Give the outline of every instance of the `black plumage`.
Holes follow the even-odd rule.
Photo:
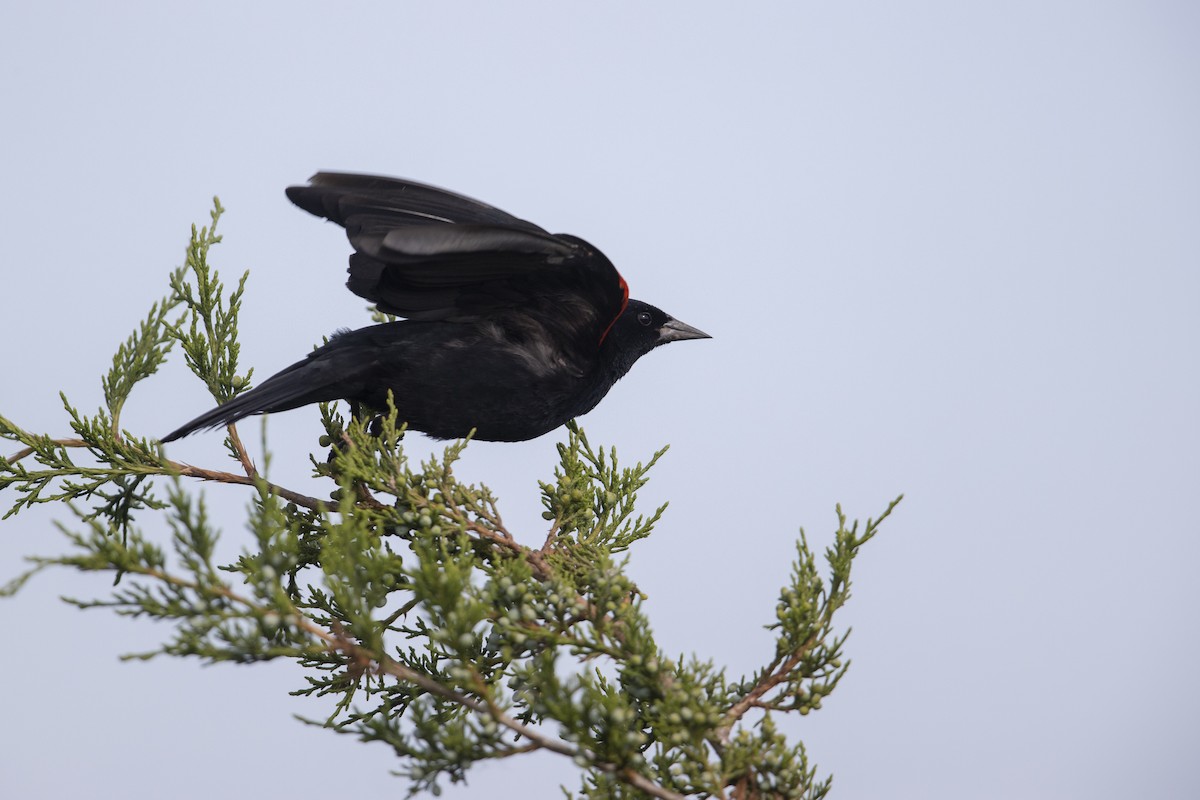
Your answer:
[[[592,409],[643,354],[666,342],[708,336],[648,304],[629,299],[627,285],[610,261],[587,241],[565,234],[554,234],[479,201],[420,183],[366,175],[317,173],[306,186],[290,186],[286,195],[301,208],[343,226],[353,247],[347,285],[356,294],[404,320],[336,334],[327,344],[250,390],[200,416],[164,437],[168,442],[202,429],[223,426],[254,414],[283,411],[316,402],[342,399],[383,410],[390,389],[402,422],[435,438],[459,438],[474,430],[478,439],[504,441],[531,440]]]

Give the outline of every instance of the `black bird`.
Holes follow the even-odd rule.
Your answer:
[[[335,334],[327,344],[250,390],[200,416],[162,438],[165,443],[200,430],[227,425],[254,414],[284,411],[312,403],[342,399],[378,410],[386,409],[390,389],[401,420],[410,428],[441,439],[466,437],[473,428],[477,439],[515,442],[535,438],[592,409],[640,357],[663,343],[709,336],[646,303],[629,299],[627,285],[610,261],[596,248],[576,236],[552,233],[477,200],[411,181],[355,174],[317,173],[306,186],[288,187],[287,197],[300,208],[343,226],[355,251],[350,257],[348,288],[383,311],[407,319]]]

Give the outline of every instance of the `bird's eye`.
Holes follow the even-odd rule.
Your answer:
[[[648,312],[644,311],[638,313],[637,318],[640,324],[644,326],[649,326],[652,322],[652,315]]]

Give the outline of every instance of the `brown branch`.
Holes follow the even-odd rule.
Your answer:
[[[766,673],[758,682],[742,699],[732,706],[726,714],[727,721],[731,723],[739,719],[766,694],[784,681],[808,652],[816,640],[817,636],[815,633],[804,645],[785,660],[774,671]]]
[[[494,499],[486,499],[483,504],[488,507],[486,511],[477,512],[490,522],[496,529],[505,533],[509,538],[513,538],[511,534],[507,529],[497,508]]]
[[[247,476],[252,478],[257,475],[257,470],[241,440],[235,424],[229,424],[227,427],[227,432],[237,454],[238,458]]]
[[[250,486],[255,486],[261,481],[270,491],[283,499],[314,511],[321,512],[329,510],[329,503],[294,491],[254,476],[246,476],[215,470],[205,469],[181,462],[167,460],[166,463],[181,476],[198,478],[202,480]]]
[[[488,758],[495,759],[499,759],[531,752],[541,749],[536,743],[531,743],[526,745],[511,747],[502,751],[498,751],[488,755]]]
[[[68,438],[64,439],[50,440],[53,445],[64,447],[87,447],[88,443],[81,439]],[[14,463],[30,455],[35,452],[35,448],[31,447],[26,447],[16,453],[12,456],[6,459],[10,463]]]
[[[474,532],[482,538],[504,547],[514,554],[525,559],[529,564],[535,577],[543,581],[548,579],[552,572],[541,551],[532,549],[519,544],[507,531],[493,529],[473,521],[463,519],[459,521],[466,530]]]
[[[782,661],[777,657],[764,673],[755,686],[726,712],[725,721],[718,729],[718,735],[721,742],[727,745],[732,727],[751,707],[766,707],[761,701],[762,697],[787,679],[802,659],[808,655],[820,639],[826,625],[823,624],[796,650],[786,659]]]
[[[551,570],[544,558],[544,551],[524,547],[504,528],[496,514],[488,515],[493,528],[470,518],[456,508],[452,510],[452,517],[467,530],[486,540],[503,547],[515,555],[526,559],[539,581],[550,578]],[[179,476],[237,485],[255,486],[260,479],[234,428],[231,424],[228,431],[239,453],[239,458],[247,474],[243,476],[223,471],[207,469],[165,458],[163,463]],[[282,499],[313,511],[322,512],[329,510],[329,503],[264,480],[268,489]],[[378,510],[388,508],[364,490],[359,495],[359,504]],[[83,448],[90,446],[85,440],[74,438],[51,440],[56,446]],[[35,448],[26,447],[6,460],[11,464],[35,452]]]
[[[405,616],[419,604],[418,600],[414,598],[406,603],[399,609],[388,617],[383,620],[381,624],[386,628],[390,629],[393,624],[402,617]]]
[[[359,505],[375,510],[383,510],[391,507],[379,501],[373,496],[368,488],[364,484],[356,482],[354,486],[358,499]]]
[[[230,426],[230,433],[240,454],[239,459],[248,473],[244,476],[218,470],[212,470],[163,458],[163,464],[168,468],[163,474],[174,473],[184,477],[193,477],[203,480],[240,485],[255,486],[258,480],[257,471],[240,441],[233,426]],[[283,487],[265,480],[265,485],[278,496],[297,505],[319,512],[328,510],[329,503]],[[53,445],[71,448],[87,448],[92,446],[84,440],[76,438],[51,439]],[[34,453],[36,449],[32,447],[26,447],[6,459],[9,463],[14,463]],[[384,506],[375,502],[378,507]]]
[[[496,527],[491,527],[469,518],[458,508],[447,508],[451,515],[463,528],[507,549],[515,555],[526,558],[538,578],[543,580],[549,577],[551,571],[539,551],[532,550],[519,544],[511,534],[499,524],[498,518],[489,519]],[[184,463],[167,460],[168,464],[182,476],[211,481],[252,486],[259,480],[252,464],[247,467],[248,474],[244,476],[222,471],[205,469]],[[269,482],[265,482],[268,488],[278,496],[297,505],[319,512],[328,510],[330,504]],[[359,505],[378,510],[392,508],[375,499],[364,487],[359,486]],[[231,436],[236,437],[235,427],[230,426]],[[82,440],[64,440],[83,444]],[[428,506],[430,502],[422,498],[423,504]],[[235,438],[235,443],[240,447],[240,441]],[[444,496],[450,496],[449,492],[443,492]],[[248,456],[243,465],[248,464]]]
[[[459,507],[447,504],[444,511],[452,520],[466,531],[473,532],[483,539],[505,548],[513,555],[524,558],[530,565],[535,576],[541,581],[550,578],[551,570],[543,556],[543,552],[526,547],[517,542],[513,536],[502,524],[498,514],[490,514],[486,518],[490,525],[469,517]],[[423,497],[415,497],[411,499],[418,505],[428,509],[432,506],[431,501]],[[447,487],[438,487],[444,498],[453,497],[453,492]]]
[[[547,536],[540,550],[541,555],[547,554],[550,550],[554,542],[557,538],[558,533],[560,529],[560,520],[556,517],[548,532]]]

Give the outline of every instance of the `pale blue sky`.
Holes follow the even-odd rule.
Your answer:
[[[623,271],[635,294],[715,336],[658,351],[643,360],[583,422],[590,436],[634,460],[672,443],[642,499],[672,505],[656,536],[634,551],[633,569],[663,646],[747,671],[770,656],[769,622],[800,524],[820,547],[832,533],[834,503],[864,518],[902,491],[908,499],[861,560],[850,608],[852,671],[822,711],[793,724],[840,799],[1200,797],[1197,661],[1200,447],[1200,8],[1188,2],[1009,2],[999,3],[585,4],[9,3],[0,8],[2,306],[8,342],[0,351],[0,412],[35,430],[67,434],[56,391],[91,409],[100,403],[99,378],[116,346],[158,296],[214,193],[229,208],[215,261],[229,279],[250,267],[243,319],[243,359],[265,377],[338,327],[366,324],[361,302],[342,288],[347,245],[340,231],[289,206],[282,190],[319,169],[367,170],[445,185],[601,247]],[[0,790],[5,797],[250,798],[265,790],[401,795],[389,751],[294,723],[314,707],[285,695],[300,679],[288,666],[201,669],[188,662],[117,663],[116,656],[154,643],[153,627],[62,607],[53,597],[103,592],[105,585],[64,573],[46,576],[0,607],[6,621]],[[473,444],[460,471],[497,489],[509,524],[540,543],[536,480],[551,474],[557,433],[526,444]],[[178,359],[134,396],[123,419],[137,432],[164,433],[209,405]],[[484,767],[447,797],[555,797],[557,783],[578,784],[569,762],[546,756],[532,772],[516,762]],[[273,417],[274,477],[304,488],[314,411]],[[18,571],[21,555],[60,547],[45,514],[0,523],[0,576]],[[230,554],[242,546],[243,491],[210,488]],[[172,444],[172,455],[220,466],[218,435]],[[413,436],[414,455],[433,446]]]

